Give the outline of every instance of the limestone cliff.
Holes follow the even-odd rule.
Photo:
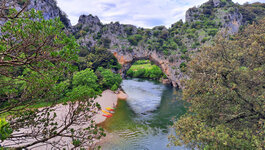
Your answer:
[[[42,11],[45,19],[53,19],[57,17],[60,17],[60,19],[64,24],[66,27],[70,27],[71,25],[70,21],[67,17],[66,13],[63,12],[57,5],[57,4],[56,0],[29,0],[29,4],[25,3],[28,1],[24,0],[7,0],[3,1],[1,0],[0,3],[1,6],[4,2],[6,5],[7,6],[11,6],[17,9],[18,10],[20,10],[27,4],[26,11],[33,9],[39,10]]]
[[[168,29],[163,26],[154,27],[153,29],[146,29],[140,28],[130,25],[123,25],[118,22],[107,24],[102,24],[98,18],[91,15],[84,15],[80,16],[78,24],[72,27],[72,31],[82,46],[90,47],[95,46],[101,46],[106,48],[112,52],[122,66],[120,73],[124,76],[134,61],[141,59],[149,59],[157,64],[163,71],[172,83],[172,85],[182,87],[180,80],[186,77],[185,72],[185,68],[180,68],[185,65],[185,63],[191,59],[193,53],[197,51],[199,47],[205,44],[211,44],[217,32],[223,29],[228,29],[228,33],[232,34],[238,32],[241,25],[244,25],[243,16],[239,10],[239,6],[235,4],[230,0],[210,0],[199,7],[193,7],[186,12],[186,22],[180,21],[174,24]]]
[[[94,46],[107,48],[114,55],[122,66],[120,72],[122,76],[125,76],[126,72],[134,61],[141,59],[149,59],[161,67],[163,71],[174,86],[182,87],[180,80],[186,77],[185,73],[186,69],[186,64],[202,45],[208,45],[212,44],[217,32],[224,29],[228,29],[229,33],[232,34],[238,32],[241,26],[252,22],[257,18],[261,18],[265,16],[265,9],[264,4],[256,3],[252,5],[248,4],[242,6],[234,3],[230,0],[210,0],[198,7],[190,8],[186,13],[186,23],[181,20],[173,24],[170,28],[166,28],[163,26],[158,26],[151,29],[138,28],[132,25],[125,25],[118,22],[107,24],[102,24],[98,17],[90,15],[81,15],[76,26],[71,26],[70,22],[65,13],[58,8],[55,0],[30,0],[30,3],[27,9],[35,8],[35,9],[43,11],[45,19],[51,19],[55,17],[59,17],[69,31],[74,35],[81,46],[89,49]],[[20,8],[23,3],[18,3],[16,7]],[[82,59],[87,59],[84,55]]]

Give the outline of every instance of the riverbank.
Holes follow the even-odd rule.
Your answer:
[[[102,95],[97,97],[94,101],[101,105],[101,109],[105,109],[107,107],[116,107],[116,106],[118,102],[118,96],[120,92],[114,92],[110,90],[106,90],[101,94]],[[58,104],[53,108],[56,115],[54,122],[57,122],[59,126],[64,124],[65,122],[69,121],[69,117],[67,117],[71,111],[72,110],[70,106],[61,104]],[[25,139],[21,139],[16,140],[18,141],[7,140],[1,143],[2,146],[7,147],[15,147],[20,146],[31,143],[36,141],[37,140],[33,138]],[[72,139],[68,137],[56,137],[47,141],[47,143],[56,143],[62,145],[63,145],[63,147],[71,148],[72,146]],[[103,112],[100,110],[98,110],[92,119],[94,120],[96,124],[99,124],[105,121],[107,117],[103,117]],[[38,129],[24,128],[25,129],[20,129],[20,130],[13,133],[14,134],[22,134],[29,133],[29,134],[34,132],[34,130],[38,131]],[[38,145],[34,145],[34,147],[28,147],[31,149],[49,149],[53,147],[49,144],[36,144]],[[89,122],[79,122],[69,127],[78,130],[82,128],[82,127],[86,127]],[[93,142],[97,142],[96,140]]]
[[[95,103],[96,101],[99,105],[100,103],[101,109],[105,110],[106,107],[116,107],[118,102],[118,94],[117,94],[114,92],[110,90],[105,90],[100,97],[96,98],[95,101]],[[99,124],[105,121],[107,117],[103,116],[104,113],[103,112],[99,110],[95,116],[94,115],[93,120],[97,123],[95,124]]]

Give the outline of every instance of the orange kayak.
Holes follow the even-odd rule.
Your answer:
[[[112,114],[104,110],[101,110],[102,112],[108,115],[112,115]]]

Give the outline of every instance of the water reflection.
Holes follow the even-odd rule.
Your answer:
[[[186,112],[183,103],[181,100],[181,92],[170,86],[166,86],[160,83],[155,82],[146,80],[134,79],[128,79],[123,81],[122,86],[124,90],[128,95],[127,101],[119,101],[114,116],[106,121],[102,125],[109,133],[104,141],[100,144],[103,150],[124,150],[131,150],[138,149],[150,150],[177,149],[184,149],[184,147],[172,147],[168,148],[167,145],[169,143],[168,138],[169,133],[170,135],[170,127],[173,123],[172,119],[174,118],[177,119]]]

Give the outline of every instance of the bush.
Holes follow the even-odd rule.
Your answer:
[[[149,72],[148,77],[152,79],[158,79],[162,77],[163,73],[162,71],[158,66],[154,65],[151,69],[150,71],[149,69]]]
[[[156,29],[153,33],[154,36],[157,37],[159,36],[157,35],[159,35],[161,31],[157,30]]]
[[[128,34],[126,35],[132,35],[133,33],[133,28],[132,27],[128,27],[124,29],[126,30],[124,31]]]
[[[98,67],[108,68],[112,68],[117,70],[121,67],[114,55],[111,52],[104,48],[92,47],[89,49],[85,47],[81,48],[82,55],[86,55],[85,59],[81,60],[77,65],[78,66],[80,70],[82,70],[86,68],[90,68],[94,70],[94,71],[97,70]],[[87,53],[88,51],[88,55]],[[82,65],[83,64],[85,65]]]
[[[128,40],[129,41],[131,45],[137,46],[138,43],[141,39],[142,41],[142,36],[140,34],[136,34],[134,35],[129,37]]]
[[[10,127],[9,123],[4,119],[1,119],[0,117],[0,140],[3,141],[9,137],[12,133],[13,131]]]
[[[204,43],[210,39],[210,37],[205,37],[200,41],[203,43]]]
[[[210,36],[215,36],[218,31],[218,29],[212,28],[214,29],[210,29],[209,28],[208,33]]]
[[[186,72],[186,68],[187,66],[185,62],[182,62],[180,65],[180,69],[182,72]]]
[[[103,46],[105,48],[110,48],[111,40],[109,38],[105,37],[106,38],[102,38]]]
[[[187,48],[186,47],[182,47],[180,51],[184,54],[187,52]]]
[[[158,79],[162,77],[163,73],[161,69],[157,66],[152,64],[151,65],[149,60],[140,60],[136,62],[135,62],[133,66],[127,71],[127,76],[141,78]]]
[[[103,89],[110,89],[114,91],[118,90],[117,89],[120,85],[122,81],[122,79],[120,75],[118,74],[113,73],[110,69],[105,69],[101,67],[99,69],[98,67],[97,73],[99,77],[100,81],[99,79],[100,85],[101,85]]]

